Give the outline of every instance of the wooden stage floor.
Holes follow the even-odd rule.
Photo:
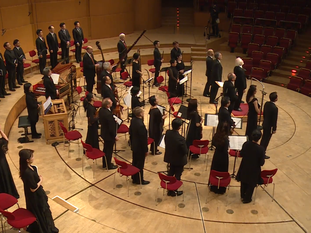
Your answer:
[[[207,171],[203,156],[192,162],[193,170],[185,170],[182,176],[183,182],[184,202],[181,197],[177,198],[178,208],[175,212],[175,199],[162,194],[159,189],[159,197],[161,201],[157,206],[155,200],[159,183],[157,172],[166,170],[166,165],[163,161],[163,154],[155,156],[148,155],[145,166],[145,179],[151,181],[149,185],[142,187],[129,183],[130,193],[128,198],[125,177],[116,177],[117,188],[114,184],[114,171],[107,171],[101,168],[102,163],[99,159],[92,169],[92,161],[88,161],[83,155],[81,146],[71,145],[70,152],[62,143],[55,147],[46,144],[44,138],[36,139],[34,143],[24,144],[16,143],[21,132],[15,121],[10,133],[9,153],[7,158],[20,195],[19,203],[21,207],[25,207],[25,201],[22,182],[18,176],[18,151],[23,148],[30,148],[35,150],[35,163],[44,179],[43,186],[47,192],[55,223],[62,233],[82,232],[86,233],[99,232],[189,232],[197,233],[206,232],[307,232],[311,230],[310,212],[311,206],[311,185],[309,181],[311,177],[311,153],[310,148],[311,128],[310,122],[311,118],[310,98],[296,92],[277,86],[265,84],[265,91],[269,93],[277,90],[279,98],[277,105],[279,109],[279,115],[277,132],[272,138],[266,154],[272,158],[268,159],[262,169],[279,168],[274,180],[276,185],[274,200],[272,203],[272,185],[265,188],[258,187],[256,203],[242,204],[240,200],[239,183],[232,179],[231,187],[225,196],[207,192],[207,185],[213,151],[208,151]],[[209,104],[209,98],[201,96],[206,81],[205,72],[205,61],[193,61],[193,97],[198,99],[200,113],[215,113],[214,105]],[[126,151],[113,155],[127,161],[131,161],[131,152],[127,144],[128,136],[119,135],[118,148]],[[235,56],[223,50],[223,79],[233,70]],[[60,196],[80,209],[78,213],[73,213],[51,199],[56,196]],[[77,117],[76,128],[82,128],[81,132],[85,141],[87,127],[85,114],[82,110]],[[10,97],[1,102],[1,107],[9,111],[13,103],[15,96],[22,95],[22,90],[19,90]],[[158,96],[162,105],[167,105],[166,96],[155,88],[151,88],[151,93]],[[211,127],[204,126],[203,139],[211,139],[212,131]],[[34,83],[40,79],[41,75],[36,74],[27,79]],[[145,105],[145,123],[147,124],[149,105]],[[38,132],[43,132],[42,118],[37,125]],[[244,135],[246,126],[244,122],[242,130],[236,130],[239,134]],[[229,173],[233,168],[233,158],[229,159]],[[165,129],[167,129],[169,121],[165,121]],[[261,98],[259,90],[256,98]],[[27,115],[26,109],[21,115]],[[268,101],[268,94],[263,100]],[[238,158],[237,167],[241,164]],[[262,89],[258,83],[258,89]],[[125,111],[123,118],[127,116]]]

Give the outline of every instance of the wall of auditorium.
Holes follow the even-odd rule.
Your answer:
[[[18,38],[25,52],[35,49],[36,29],[41,28],[45,36],[48,32],[48,26],[53,24],[58,33],[60,23],[65,22],[68,30],[71,33],[74,21],[79,20],[84,32],[85,37],[89,39],[97,39],[118,36],[120,32],[131,33],[137,30],[157,28],[161,26],[161,0],[68,0],[16,0],[12,1],[4,0],[0,0],[0,35],[2,29],[6,29],[4,35],[0,37],[1,53],[4,50],[2,46],[5,41],[12,43],[14,39]]]

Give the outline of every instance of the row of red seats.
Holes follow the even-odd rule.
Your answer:
[[[311,96],[311,80],[309,79],[305,79],[305,80],[302,78],[297,76],[293,76],[290,78],[290,82],[287,86],[288,89],[300,92],[301,93],[308,96]]]

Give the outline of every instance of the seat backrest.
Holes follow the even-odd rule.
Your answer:
[[[80,86],[76,87],[76,90],[78,94],[81,94],[82,92],[82,88],[83,87]]]
[[[15,219],[14,215],[10,212],[6,211],[2,209],[0,209],[0,213],[4,216],[9,220],[11,220],[11,221]]]
[[[160,172],[158,172],[158,177],[159,175],[160,180],[168,184],[172,184],[175,183],[177,179],[175,178],[177,177],[172,176],[168,176]]]
[[[247,17],[253,17],[254,11],[253,9],[246,9],[244,12],[244,16]]]
[[[164,81],[164,77],[163,76],[159,76],[156,78],[158,83],[160,84]]]
[[[262,51],[252,51],[252,58],[255,59],[253,58],[258,59],[262,59],[264,54]]]
[[[263,27],[261,26],[254,26],[253,28],[253,32],[254,36],[256,34],[262,34],[263,32]]]
[[[243,67],[246,66],[252,66],[253,64],[253,59],[251,58],[243,58],[244,63]]]
[[[252,34],[250,33],[242,33],[241,36],[241,43],[242,43],[245,42],[243,43],[249,42],[247,43],[251,42]]]
[[[129,76],[128,72],[122,72],[121,74],[121,78],[124,80],[126,80]]]
[[[193,146],[201,148],[207,147],[209,144],[209,140],[194,140],[193,142]]]
[[[9,194],[5,193],[0,193],[0,209],[4,209],[4,210],[11,207],[11,206],[15,205],[18,201],[15,197]]]
[[[270,27],[266,27],[265,29],[264,27],[264,34],[267,38],[267,36],[271,36],[274,35],[274,28]]]
[[[34,50],[33,50],[29,51],[30,58],[31,57],[37,56],[36,55],[36,51]]]
[[[255,11],[254,12],[254,16],[255,20],[257,18],[262,18],[264,15],[264,11],[262,10],[257,10]]]
[[[276,53],[267,53],[266,56],[266,60],[270,60],[270,61],[274,62],[274,63],[279,61],[279,55]]]
[[[291,21],[295,21],[297,16],[297,15],[292,13],[288,13],[286,16],[286,20]]]
[[[311,89],[311,80],[307,79],[304,81],[304,83],[303,87],[306,88]]]
[[[269,170],[265,170],[261,171],[261,176],[262,178],[266,178],[270,179],[271,178],[277,173],[278,169],[276,168],[277,169]]]
[[[260,67],[263,68],[270,68],[271,69],[272,62],[270,60],[266,60],[262,59],[260,61]]]
[[[274,19],[275,17],[275,12],[273,11],[266,11],[265,16],[265,18],[270,19]]]
[[[115,162],[121,169],[125,169],[129,166],[128,165],[126,162],[118,160],[115,156],[114,158]]]
[[[306,67],[304,68],[308,69],[311,69],[311,60],[307,60],[309,61],[306,61]]]
[[[252,25],[243,25],[242,29],[242,33],[252,33]]]
[[[90,145],[86,143],[81,140],[81,142],[83,146],[84,149],[88,152],[92,152],[93,151],[93,147]]]
[[[59,124],[65,135],[67,133],[68,131],[65,127],[62,122],[59,122]]]
[[[114,59],[110,59],[108,62],[111,64],[109,65],[113,65],[115,63]]]
[[[291,77],[290,78],[290,84],[302,84],[303,80],[303,78],[298,76],[293,76]]]
[[[230,184],[231,178],[229,172],[221,172],[213,170],[211,170],[210,174],[210,178],[212,177],[218,180],[218,188],[221,187],[226,187]],[[223,182],[224,181],[226,182]]]
[[[239,24],[232,24],[231,27],[231,32],[235,32],[240,33],[241,27],[241,25]]]
[[[86,38],[84,38],[84,43],[87,43],[88,41],[88,39]]]
[[[299,68],[299,72],[298,70],[297,76],[299,76],[303,78],[304,79],[310,78],[311,72],[311,70],[305,68],[301,68],[300,70]]]
[[[237,42],[239,37],[239,33],[237,32],[230,32],[229,35],[229,42],[233,41],[236,42]]]
[[[148,66],[153,66],[154,64],[154,60],[148,60],[147,62]]]

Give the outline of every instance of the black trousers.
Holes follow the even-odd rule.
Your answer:
[[[106,159],[107,159],[108,166],[109,168],[112,164],[111,160],[112,158],[113,148],[115,141],[109,141],[105,140],[104,143],[104,147],[103,151],[105,154]],[[103,167],[105,168],[107,166],[104,156],[103,159]]]
[[[5,88],[5,77],[4,76],[0,76],[0,95],[4,95],[5,91],[6,93]]]
[[[31,128],[31,132],[32,136],[37,136],[38,132],[37,134],[36,125],[37,121],[30,121]]]
[[[125,71],[127,59],[127,57],[125,57],[123,62],[121,59],[120,64],[120,69],[121,67],[120,76],[121,78],[121,74]]]
[[[138,152],[134,152],[133,150],[132,157],[133,155],[132,165],[140,169],[140,172],[134,175],[132,176],[133,182],[138,183],[140,182],[139,177],[139,173],[140,173],[141,178],[142,182],[144,179],[143,172],[145,160],[145,153]]]
[[[217,95],[217,94],[219,87],[215,82],[211,85],[210,100],[210,102],[214,102]]]
[[[19,84],[23,83],[21,82],[24,81],[23,75],[24,73],[24,68],[23,63],[18,63],[18,65],[16,69],[17,76],[17,80]]]
[[[160,134],[156,135],[150,135],[151,138],[155,140],[154,141],[150,146],[150,152],[152,152],[153,153],[158,151],[158,146],[160,143],[161,138],[162,134],[161,132]]]
[[[240,193],[241,197],[243,200],[244,201],[248,202],[252,201],[252,197],[254,189],[257,186],[243,182],[241,182]]]
[[[78,43],[81,44],[79,46],[75,45],[75,49],[76,49],[75,53],[75,57],[78,64],[81,60],[81,55],[82,45],[82,41]]]
[[[243,91],[245,90],[241,89],[237,89],[238,93],[238,98],[236,102],[235,103],[234,109],[237,110],[240,106],[241,102],[244,92]]]
[[[204,89],[203,95],[210,95],[210,90],[211,84],[208,78],[207,77],[207,81]]]
[[[220,35],[219,34],[219,27],[217,22],[216,24],[216,19],[212,19],[212,34],[216,36]]]
[[[50,59],[52,70],[57,64],[57,50],[53,50],[53,53],[50,53]]]
[[[93,87],[95,83],[94,77],[85,77],[87,85],[87,91],[91,93],[92,93],[93,89]]]
[[[271,128],[263,128],[263,134],[260,145],[264,147],[265,149],[266,150],[270,141],[270,140],[272,136],[271,132]]]
[[[13,89],[12,88],[16,87],[16,78],[15,74],[16,74],[15,68],[9,68],[11,69],[7,69],[8,75],[8,79],[9,89]]]
[[[235,104],[235,102],[237,101],[230,101],[230,105],[228,106],[228,110],[231,115],[233,108],[234,110]]]
[[[171,176],[175,176],[177,180],[181,180],[181,177],[184,167],[183,165],[174,165],[170,164],[170,170],[168,171],[168,175]]]
[[[156,67],[155,65],[155,73],[153,85],[155,85],[157,82],[157,77],[159,76],[160,70],[161,65],[157,65]]]
[[[46,66],[46,54],[43,54],[41,58],[39,56],[39,64],[40,72],[42,75],[43,71],[43,70]]]
[[[69,48],[66,47],[68,46],[61,46],[62,54],[62,58],[65,62],[67,65],[69,62]]]

